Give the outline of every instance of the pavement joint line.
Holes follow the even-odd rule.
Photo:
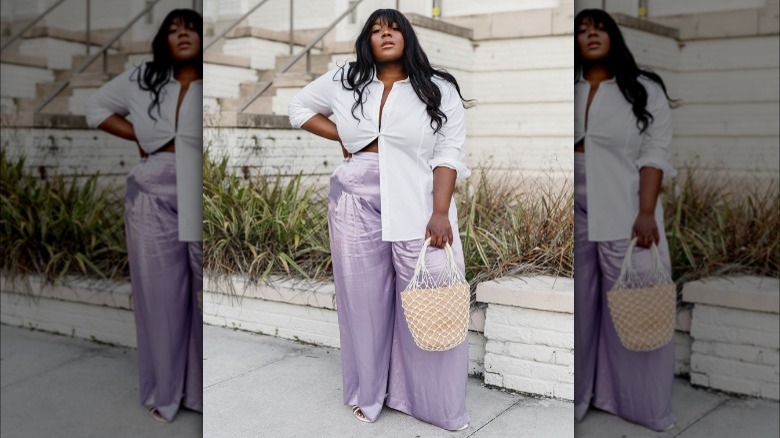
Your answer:
[[[290,358],[300,356],[296,354],[297,355],[286,355],[276,360],[255,368],[246,371],[242,373],[225,379],[207,386],[204,386],[204,390],[217,386],[230,381],[247,375],[254,372],[262,369],[266,367],[277,363]]]
[[[44,375],[57,369],[79,361],[95,357],[100,356],[100,347],[92,345],[88,350],[76,357],[46,369],[22,379],[5,385],[0,388],[4,390],[38,377]],[[52,335],[66,336],[61,334],[49,332],[42,330],[32,330],[36,332]],[[85,341],[86,342],[90,342],[89,340],[77,338],[71,338]],[[26,327],[17,327],[20,328],[26,329]],[[111,346],[102,346],[106,348]],[[16,326],[8,326],[12,328]]]
[[[683,434],[684,432],[692,427],[711,413],[728,402],[730,399],[727,397],[725,397],[717,404],[711,409],[706,412],[698,418],[683,429],[679,431],[679,433],[674,434],[673,437],[677,437]]]
[[[522,396],[517,399],[512,404],[492,418],[490,420],[467,436],[467,437],[471,437],[478,433],[481,429],[485,427],[497,418],[499,417],[515,406],[519,404],[523,399],[523,397]]]

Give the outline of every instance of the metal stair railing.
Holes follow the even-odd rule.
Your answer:
[[[203,50],[204,52],[207,50],[226,35],[260,7],[265,4],[269,0],[262,0],[243,15],[232,23],[229,27],[212,40],[206,45],[205,45]],[[290,19],[292,22],[292,17]]]
[[[311,74],[311,57],[310,50],[318,43],[346,17],[361,4],[364,0],[357,0],[350,6],[326,28],[322,31],[297,54],[280,69],[276,71],[274,76],[279,74],[283,74],[288,70],[304,56],[306,56],[306,72]],[[244,112],[260,95],[273,85],[273,78],[262,84],[251,96],[244,101],[238,111],[240,113]]]
[[[27,31],[60,5],[67,0],[59,0],[50,6],[43,12],[34,19],[20,31],[15,34],[11,37],[4,43],[0,47],[0,51],[4,50],[11,44],[18,39]]]
[[[102,46],[100,50],[85,61],[81,65],[75,72],[71,73],[69,77],[45,97],[39,105],[34,109],[34,113],[38,113],[56,97],[61,92],[69,85],[74,76],[82,72],[94,62],[98,57],[103,56],[103,71],[107,72],[107,50],[127,32],[134,24],[151,10],[161,0],[152,0],[143,11],[137,15],[123,28],[118,32],[106,43]]]

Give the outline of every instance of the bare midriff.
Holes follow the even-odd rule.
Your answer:
[[[378,138],[377,138],[361,149],[358,153],[367,152],[378,153],[378,148],[379,150],[378,143]]]
[[[171,139],[168,143],[163,146],[155,151],[154,153],[164,152],[171,153],[175,153],[175,144],[174,139]]]

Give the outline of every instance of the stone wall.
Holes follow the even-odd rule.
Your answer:
[[[485,368],[485,383],[526,393],[569,400],[573,400],[574,390],[574,318],[573,283],[571,279],[547,277],[529,277],[525,278],[508,278],[482,283],[477,287],[477,301],[487,303],[484,335],[487,340],[484,362]]]
[[[691,330],[690,380],[692,384],[735,393],[776,400],[780,399],[780,283],[779,279],[760,277],[730,277],[707,279],[686,284],[683,290],[683,301],[693,304]]]

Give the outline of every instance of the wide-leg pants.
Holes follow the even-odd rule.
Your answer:
[[[388,406],[445,429],[457,429],[469,422],[465,401],[468,366],[468,341],[446,352],[430,352],[422,350],[415,344],[403,314],[399,293],[409,284],[424,239],[394,242],[382,242],[378,153],[358,153],[343,162],[332,175],[329,199],[329,226],[340,334],[343,374],[343,400],[345,404],[359,406],[366,417],[372,421],[378,417],[386,396]],[[443,249],[429,248],[426,258],[427,267],[435,279],[444,266],[445,254]],[[454,242],[452,246],[459,269],[464,270],[463,252],[457,229],[453,223]]]
[[[675,420],[671,405],[674,370],[674,342],[651,352],[634,352],[623,347],[611,319],[605,293],[612,288],[617,279],[630,239],[600,242],[588,241],[588,221],[584,153],[575,153],[575,361],[575,419],[581,420],[591,405],[619,416],[629,421],[657,430],[662,430],[673,424]],[[632,255],[632,266],[641,275],[651,269],[652,255],[649,249],[636,247]],[[668,243],[662,231],[658,246],[665,269],[670,270]]]
[[[175,155],[171,153],[158,153],[141,160],[128,176],[125,203],[125,225],[137,336],[140,382],[140,399],[143,406],[155,406],[166,420],[173,420],[181,405],[202,412],[202,317],[198,307],[197,294],[202,288],[202,242],[182,242],[178,240]]]

